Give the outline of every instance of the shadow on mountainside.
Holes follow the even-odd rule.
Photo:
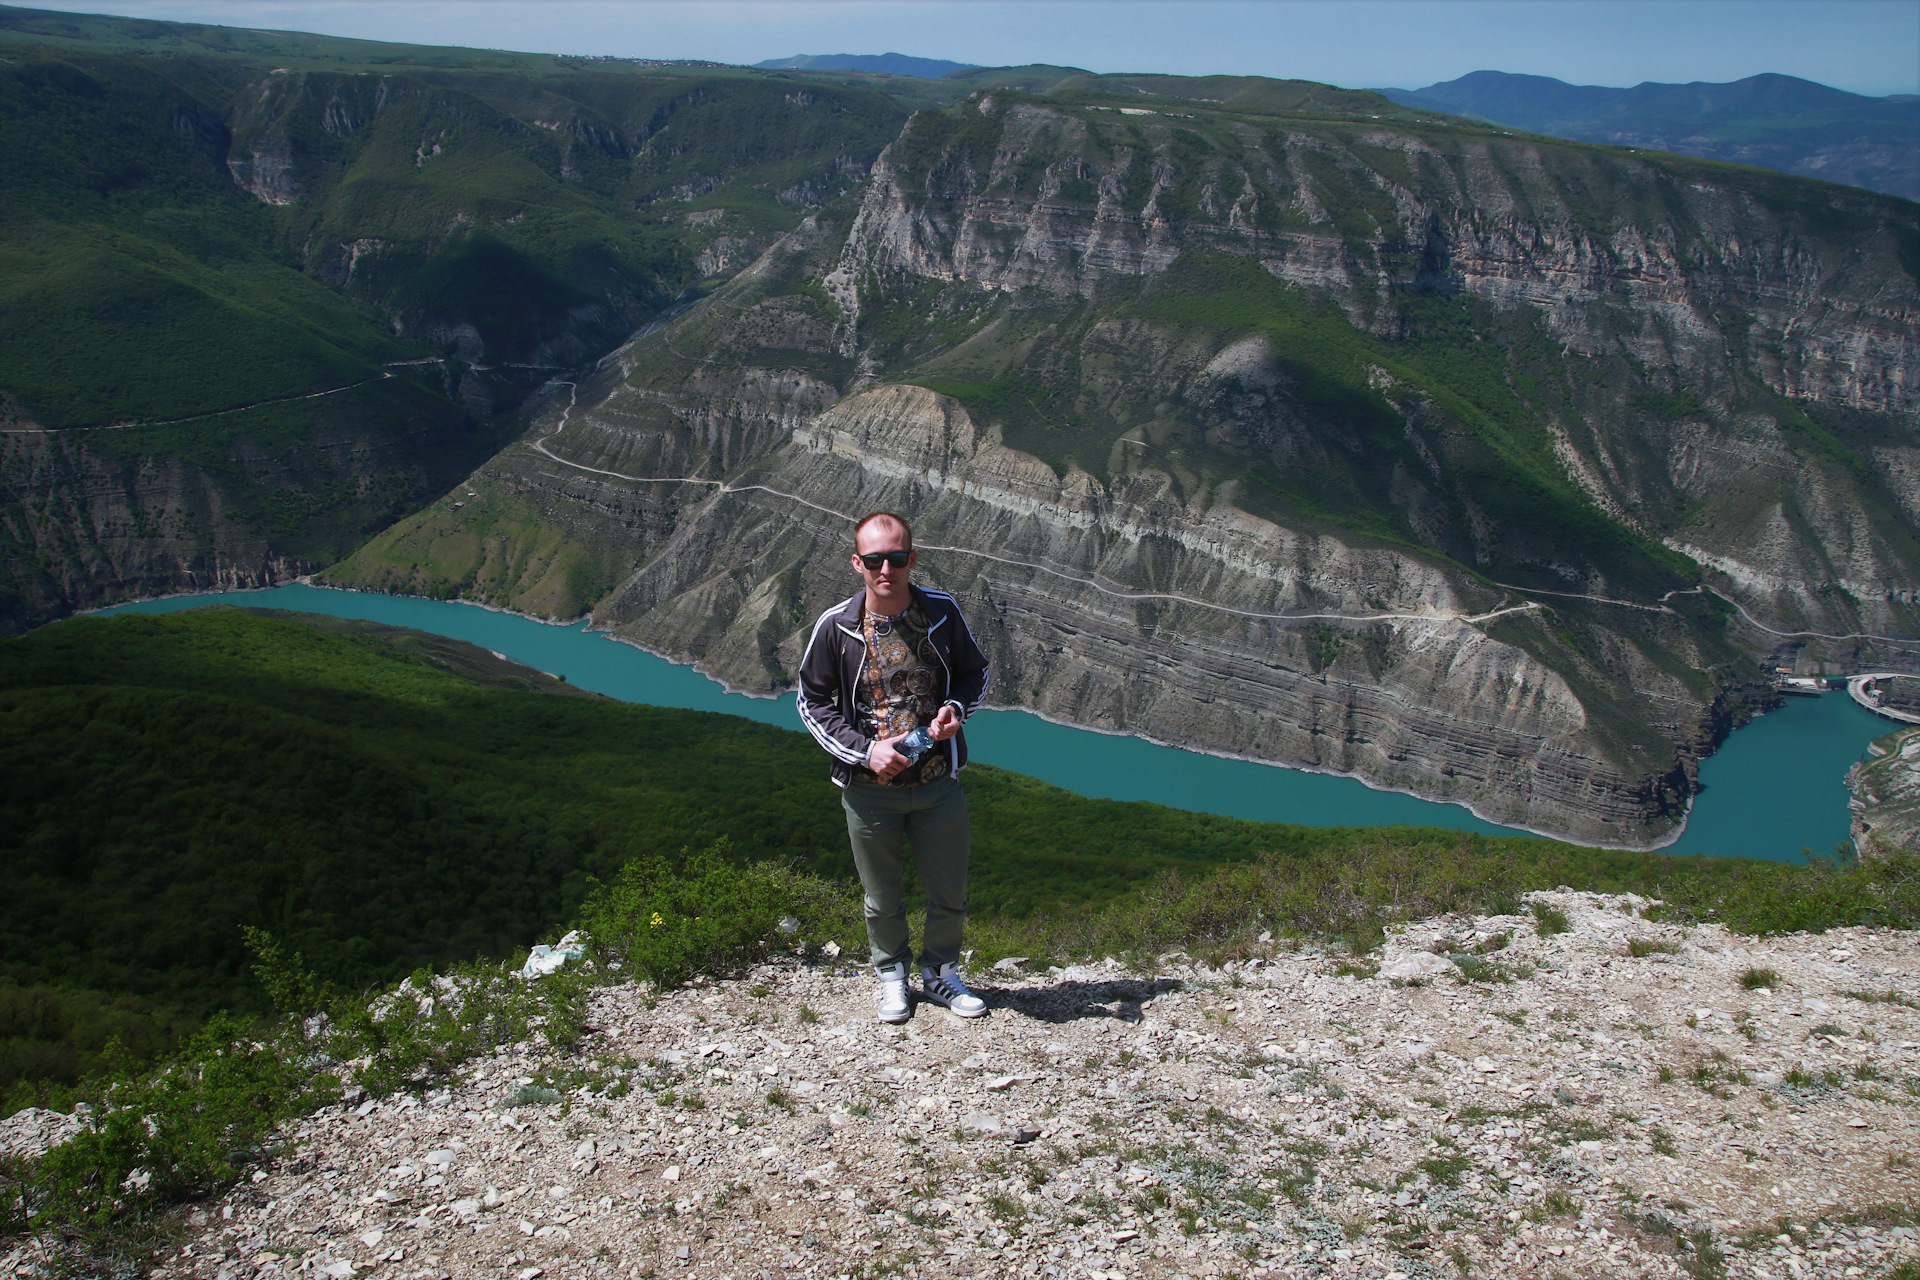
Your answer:
[[[1087,1019],[1110,1018],[1136,1025],[1144,1019],[1143,1006],[1155,998],[1183,989],[1184,983],[1174,979],[1118,979],[1110,981],[1064,981],[1045,987],[1005,988],[975,986],[974,991],[986,1001],[991,1009],[1011,1011],[1043,1022],[1059,1024]]]

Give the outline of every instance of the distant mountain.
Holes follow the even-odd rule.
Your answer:
[[[1549,77],[1480,71],[1418,90],[1383,89],[1378,92],[1402,105],[1445,111],[1564,138],[1674,152],[1750,164],[1920,200],[1920,99],[1911,94],[1875,99],[1790,76],[1766,73],[1730,83],[1642,84],[1629,88],[1572,85]]]
[[[831,54],[825,55],[800,55],[753,64],[757,69],[827,71],[851,70],[879,74],[937,79],[953,72],[970,69],[975,65],[940,59],[922,58],[891,52],[879,55]]]

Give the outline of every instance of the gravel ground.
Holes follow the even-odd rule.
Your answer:
[[[1150,975],[1114,963],[978,975],[992,1014],[967,1022],[925,1005],[901,1028],[874,1021],[872,978],[843,962],[781,964],[660,996],[616,985],[595,994],[593,1035],[572,1055],[520,1043],[469,1067],[449,1091],[332,1108],[302,1124],[282,1162],[193,1214],[186,1242],[156,1276],[687,1277],[691,1280],[865,1277],[1452,1277],[1885,1276],[1920,1261],[1915,1165],[1920,1109],[1920,939],[1870,928],[1760,940],[1645,921],[1638,898],[1532,894],[1568,917],[1568,931],[1540,938],[1532,915],[1430,920],[1390,938],[1375,973],[1342,972],[1337,958],[1285,950],[1215,969],[1172,954]],[[1740,977],[1756,967],[1778,973],[1772,989],[1747,990]]]

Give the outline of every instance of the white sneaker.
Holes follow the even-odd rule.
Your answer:
[[[958,1016],[970,1018],[982,1016],[987,1012],[987,1005],[982,999],[970,991],[960,976],[956,964],[949,963],[937,969],[922,967],[923,995],[930,1002],[944,1007]]]
[[[884,1023],[903,1023],[911,1017],[911,1003],[907,980],[907,967],[905,963],[897,963],[892,966],[878,970],[881,986],[878,1004],[878,1019]]]

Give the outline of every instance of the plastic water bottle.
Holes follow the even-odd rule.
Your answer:
[[[926,726],[917,727],[895,744],[894,749],[898,754],[907,757],[909,761],[916,762],[935,745],[935,740]]]

